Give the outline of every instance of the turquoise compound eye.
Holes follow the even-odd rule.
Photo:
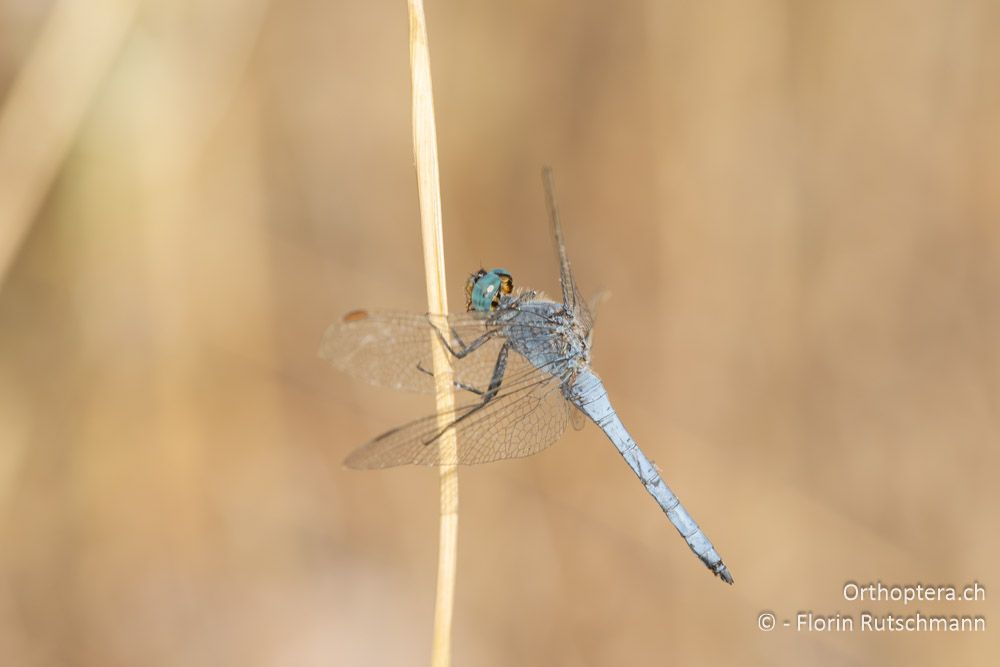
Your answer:
[[[494,269],[489,272],[482,272],[472,275],[474,279],[468,305],[469,309],[481,312],[489,312],[498,306],[502,294],[511,294],[513,287],[512,276],[504,269]]]

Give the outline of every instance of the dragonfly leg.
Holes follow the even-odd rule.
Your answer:
[[[436,324],[428,318],[430,323],[437,335],[439,339],[449,353],[456,358],[460,359],[477,349],[493,337],[494,332],[488,331],[477,338],[468,344],[464,343],[454,327],[449,327],[453,341],[449,342]]]
[[[495,364],[490,383],[486,389],[480,389],[459,381],[453,381],[453,385],[457,388],[474,394],[482,397],[484,405],[494,398],[499,391],[506,370],[506,366],[509,353],[509,345],[506,344],[501,347]],[[432,377],[434,376],[433,372],[423,367],[422,362],[417,362],[417,370]]]
[[[470,387],[469,390],[482,396],[482,401],[468,408],[469,409],[423,444],[429,445],[437,440],[449,429],[455,428],[462,421],[486,407],[498,393],[506,370],[509,346],[505,343],[500,349],[489,386],[484,392]]]
[[[505,343],[500,349],[491,380],[488,389],[483,395],[483,405],[486,404],[495,397],[500,388],[506,369],[509,348],[509,344]]]
[[[485,392],[470,385],[457,381],[452,381],[455,388],[470,392],[476,395],[482,396]],[[417,362],[417,370],[429,376],[434,377],[433,371],[424,368],[421,362]]]

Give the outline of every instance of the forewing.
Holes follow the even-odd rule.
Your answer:
[[[500,391],[492,400],[484,404],[482,399],[465,400],[447,415],[447,425],[443,429],[436,413],[387,432],[354,451],[344,462],[349,467],[362,469],[383,468],[409,464],[430,465],[453,464],[476,464],[531,455],[553,444],[565,429],[568,419],[565,400],[561,390],[561,379],[533,366],[517,353],[512,351]],[[453,432],[457,440],[457,460],[442,460],[439,445],[444,432]],[[470,394],[459,394],[463,399]]]
[[[555,193],[552,169],[546,166],[543,170],[543,182],[545,190],[547,207],[555,245],[560,266],[560,281],[562,289],[563,303],[575,313],[577,319],[583,326],[585,331],[589,332],[593,324],[593,319],[586,301],[581,295],[576,284],[567,253]]]
[[[433,369],[431,340],[436,326],[450,341],[452,329],[466,345],[488,333],[487,319],[481,313],[457,313],[445,318],[441,316],[388,311],[354,311],[329,327],[322,338],[319,355],[337,368],[369,383],[396,389],[426,393],[435,393],[435,381],[430,373]],[[502,340],[500,336],[495,336],[479,349],[459,360],[448,353],[457,381],[478,387],[487,384]]]

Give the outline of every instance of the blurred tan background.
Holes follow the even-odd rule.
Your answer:
[[[583,290],[611,289],[596,331],[594,362],[626,423],[724,556],[737,581],[730,589],[704,571],[598,430],[590,426],[537,457],[462,471],[455,662],[462,665],[780,664],[997,664],[1000,414],[1000,6],[991,1],[574,3],[429,1],[428,14],[440,143],[447,265],[454,309],[469,270],[503,265],[525,286],[558,288],[538,170],[554,165],[570,251]],[[358,474],[339,467],[351,447],[431,408],[431,400],[364,386],[324,366],[315,353],[323,328],[351,308],[426,309],[410,131],[406,7],[398,2],[0,0],[0,665],[411,665],[429,660],[437,543],[437,474],[424,468]],[[764,608],[791,619],[798,610],[857,615],[861,610],[986,615],[987,634],[814,634],[756,629]],[[908,605],[847,603],[840,590],[849,582],[984,584],[986,602]]]

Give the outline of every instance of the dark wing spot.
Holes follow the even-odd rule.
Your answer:
[[[343,320],[345,322],[354,322],[363,320],[368,318],[369,314],[366,310],[354,310],[344,315]]]

